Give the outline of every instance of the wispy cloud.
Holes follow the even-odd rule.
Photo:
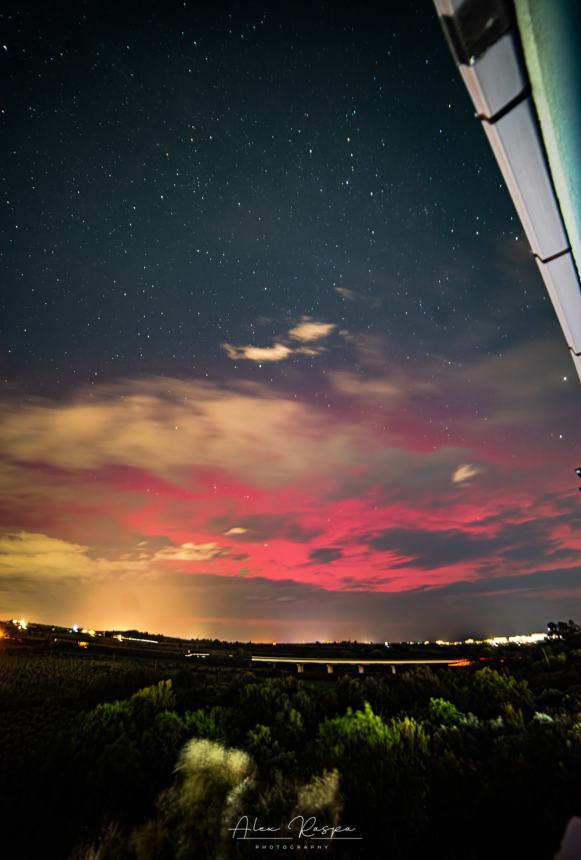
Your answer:
[[[187,542],[177,546],[173,546],[167,547],[156,552],[152,557],[152,561],[178,561],[201,562],[213,559],[225,554],[227,550],[216,543],[197,544],[192,542]]]
[[[93,579],[113,574],[145,572],[148,564],[142,559],[121,559],[113,560],[91,556],[89,547],[44,534],[19,531],[0,534],[0,583],[7,577],[35,580],[39,582]]]
[[[332,289],[345,301],[350,302],[361,302],[376,308],[381,306],[381,299],[376,295],[370,296],[357,290],[356,290],[342,286],[337,286]]]
[[[299,322],[290,328],[286,334],[278,337],[272,346],[262,347],[251,345],[244,345],[240,346],[227,343],[222,344],[222,347],[230,359],[234,361],[244,360],[258,363],[283,361],[298,355],[317,356],[326,350],[322,343],[337,329],[336,324],[316,320],[309,316],[302,316]]]
[[[250,345],[236,346],[225,343],[222,346],[229,358],[236,361],[243,360],[253,361],[257,363],[270,362],[277,362],[285,360],[292,354],[293,350],[280,342],[271,347],[259,347]]]
[[[374,378],[366,376],[361,376],[348,371],[337,371],[330,374],[333,386],[337,392],[357,398],[373,399],[377,402],[401,396],[406,390],[388,377],[382,377]]]
[[[351,289],[343,287],[335,287],[334,289],[336,293],[338,293],[341,297],[347,301],[351,301],[352,302],[356,300],[358,296],[357,296],[356,292]]]
[[[388,348],[369,338],[363,343],[373,354],[361,371],[330,369],[318,380],[315,394],[244,380],[226,383],[151,376],[92,386],[67,398],[6,399],[0,413],[0,609],[9,583],[20,582],[22,610],[32,605],[31,592],[54,607],[67,595],[71,610],[92,598],[89,583],[103,583],[102,613],[109,612],[108,594],[115,594],[119,613],[111,616],[132,626],[134,605],[146,605],[141,584],[166,581],[178,571],[186,581],[213,572],[212,589],[219,590],[221,579],[315,582],[335,593],[340,590],[422,594],[459,581],[493,581],[501,572],[515,580],[536,570],[579,566],[581,524],[571,482],[575,450],[558,440],[544,443],[563,416],[574,414],[564,391],[545,372],[540,390],[527,383],[517,394],[524,402],[513,412],[515,396],[505,376],[497,377],[501,359],[477,358],[452,373],[445,361],[430,364],[430,375],[414,361],[404,370],[391,370]],[[529,347],[507,356],[506,366],[517,380],[530,371],[533,353]],[[456,398],[454,372],[472,379],[469,401]],[[290,351],[318,349],[330,335],[312,341],[287,338]],[[162,605],[180,614],[182,586],[177,585]],[[526,405],[530,423],[523,429],[521,417]],[[178,621],[168,614],[168,629],[178,629]],[[205,596],[207,613],[216,594]],[[151,596],[151,619],[158,610]]]

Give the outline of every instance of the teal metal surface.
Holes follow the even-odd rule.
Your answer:
[[[540,124],[550,170],[570,243],[578,275],[581,271],[581,2],[577,0],[515,0],[517,19],[534,101]]]

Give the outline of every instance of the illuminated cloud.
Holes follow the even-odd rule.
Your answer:
[[[334,324],[315,321],[310,316],[303,316],[300,322],[289,330],[288,334],[291,339],[304,343],[309,343],[327,338],[337,326]]]
[[[201,562],[210,560],[219,557],[225,553],[225,549],[216,543],[196,544],[192,542],[187,542],[179,546],[173,546],[157,551],[153,557],[153,561],[186,561]]]
[[[112,560],[91,557],[89,547],[77,544],[44,534],[20,531],[6,533],[0,536],[0,581],[6,577],[21,579],[23,578],[45,582],[49,580],[61,581],[100,577],[112,574],[143,572],[148,568],[142,560]]]
[[[86,576],[91,563],[86,554],[87,548],[41,534],[31,534],[20,532],[4,535],[0,540],[0,580],[6,577],[21,579],[52,579],[63,580]]]
[[[24,500],[30,492],[31,475],[19,477],[23,464],[71,470],[117,467],[144,469],[158,476],[173,479],[184,474],[184,469],[214,468],[224,469],[262,484],[274,484],[306,472],[321,459],[321,440],[330,430],[332,420],[292,398],[273,392],[265,385],[223,386],[165,378],[150,378],[141,380],[129,380],[113,386],[94,387],[66,402],[56,402],[41,398],[15,407],[6,403],[0,413],[0,454],[13,464],[6,474],[6,490],[16,482]],[[326,451],[326,460],[337,463],[348,455],[348,432],[335,428],[333,449]],[[156,492],[162,489],[147,483],[142,490]],[[49,476],[48,485],[61,482],[57,476]],[[46,475],[41,471],[35,483],[43,483]]]
[[[563,488],[563,470],[570,467],[571,451],[557,441],[539,455],[539,427],[545,439],[552,428],[540,403],[547,402],[553,423],[564,413],[550,377],[539,379],[540,391],[525,385],[512,418],[513,394],[498,373],[497,360],[478,358],[463,370],[474,381],[469,402],[455,401],[454,376],[446,361],[434,361],[431,375],[416,366],[392,371],[378,340],[366,338],[362,347],[369,350],[366,374],[329,369],[317,383],[316,396],[253,381],[217,382],[151,376],[92,386],[65,399],[6,400],[0,412],[0,520],[4,529],[0,551],[0,608],[31,613],[31,590],[48,611],[68,600],[67,615],[97,624],[91,608],[98,606],[106,623],[196,633],[196,616],[208,632],[264,630],[277,639],[277,626],[267,605],[260,619],[254,607],[270,595],[289,596],[274,584],[291,580],[307,592],[315,582],[321,599],[339,593],[410,594],[409,618],[427,589],[451,596],[480,582],[478,594],[492,594],[501,574],[517,588],[519,576],[578,569],[581,556],[581,512]],[[208,576],[213,593],[182,611],[180,595],[192,580]],[[249,597],[240,624],[226,605],[220,621],[218,605],[226,593]],[[475,416],[473,402],[486,402],[486,422]],[[320,348],[321,344],[296,341],[293,350]],[[534,416],[524,430],[520,418],[525,409]],[[506,359],[516,376],[520,365],[512,355]],[[520,349],[521,360],[531,363],[531,349]],[[21,595],[7,603],[8,587]],[[274,586],[255,587],[258,577]]]
[[[113,558],[107,557],[90,547],[41,533],[19,531],[0,534],[0,581],[8,579],[37,581],[38,585],[49,582],[85,581],[100,582],[111,579],[133,579],[136,575],[142,581],[164,575],[167,562],[203,563],[228,554],[228,549],[220,546],[216,543],[198,544],[190,542],[175,546],[169,545],[157,550],[146,550],[154,541],[138,541],[133,552],[115,552]]]
[[[222,346],[229,358],[233,360],[247,360],[259,363],[266,362],[276,362],[283,361],[291,355],[292,351],[289,347],[281,343],[276,344],[271,347],[258,347],[250,345],[242,346],[236,346],[225,343]]]
[[[229,358],[234,361],[243,360],[259,363],[268,362],[279,362],[290,358],[295,355],[317,356],[326,350],[320,343],[314,346],[312,344],[325,339],[336,329],[336,324],[316,321],[308,316],[303,316],[300,322],[290,329],[286,337],[280,337],[271,347],[258,347],[251,345],[238,346],[226,343],[221,345]],[[301,347],[294,344],[300,343]]]
[[[452,482],[456,484],[462,484],[468,481],[482,473],[482,469],[474,464],[467,463],[465,464],[461,464],[454,472],[452,476]]]

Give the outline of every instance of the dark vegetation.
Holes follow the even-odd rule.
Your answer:
[[[87,860],[158,860],[173,858],[217,859],[255,855],[254,841],[234,842],[228,829],[245,813],[265,826],[284,826],[295,815],[316,815],[319,824],[353,826],[362,842],[335,842],[325,854],[336,858],[377,857],[405,860],[427,856],[449,860],[487,860],[492,857],[552,858],[569,816],[581,814],[581,630],[570,622],[553,628],[552,642],[508,651],[503,657],[466,668],[412,667],[394,675],[377,670],[364,674],[298,676],[266,669],[260,673],[234,664],[215,666],[184,660],[41,651],[0,642],[0,784],[3,857],[16,847],[19,856]]]

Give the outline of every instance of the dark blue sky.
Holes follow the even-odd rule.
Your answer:
[[[527,249],[510,246],[522,236],[492,157],[449,56],[431,5],[422,1],[391,12],[382,4],[283,4],[270,9],[254,4],[74,4],[67,14],[49,9],[5,17],[4,96],[3,281],[6,285],[3,348],[7,376],[55,390],[126,373],[200,374],[210,364],[221,374],[231,371],[219,342],[253,338],[266,344],[283,321],[304,314],[340,317],[346,326],[386,334],[398,354],[446,352],[461,360],[469,347],[496,352],[553,322]],[[368,301],[346,304],[332,287],[356,290]],[[373,301],[388,294],[380,309]]]

